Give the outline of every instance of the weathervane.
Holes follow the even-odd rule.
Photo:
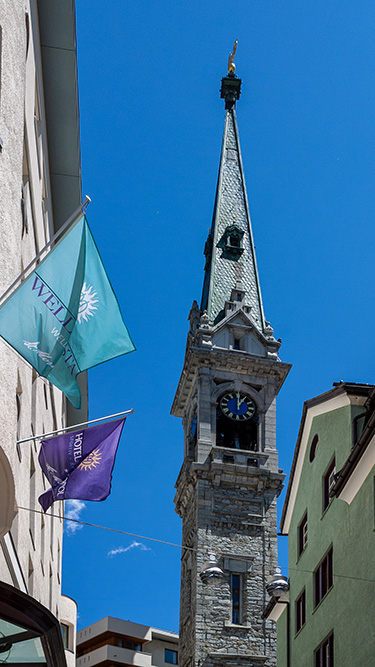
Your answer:
[[[228,61],[228,75],[234,75],[236,66],[234,62],[233,61],[236,53],[238,41],[239,40],[235,40],[232,53],[229,54]]]
[[[221,83],[222,83],[220,93],[221,97],[225,100],[225,106],[226,110],[230,110],[234,108],[237,100],[239,99],[241,90],[241,80],[235,74],[236,67],[234,61],[237,48],[238,40],[235,40],[232,51],[229,55],[228,60],[228,72],[226,76],[222,78]]]

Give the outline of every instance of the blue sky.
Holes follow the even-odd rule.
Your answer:
[[[125,426],[115,466],[111,496],[104,503],[88,503],[75,509],[82,520],[179,544],[182,527],[173,507],[174,485],[182,461],[183,443],[181,422],[169,414],[183,362],[189,309],[194,298],[200,300],[203,276],[203,248],[211,220],[224,120],[224,106],[218,92],[234,40],[239,39],[236,66],[243,83],[237,114],[265,313],[283,343],[279,355],[294,366],[278,398],[277,440],[281,467],[289,472],[304,400],[330,389],[334,380],[373,382],[374,278],[375,140],[374,43],[374,2],[275,0],[190,1],[76,0],[82,149],[83,189],[93,199],[86,213],[138,351],[89,372],[90,418],[132,408],[136,410]],[[63,591],[78,601],[79,628],[108,615],[178,631],[180,549],[84,526],[64,538]],[[288,564],[283,544],[278,558],[282,567]]]

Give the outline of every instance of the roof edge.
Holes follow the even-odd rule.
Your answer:
[[[368,396],[373,386],[368,384],[360,383],[349,383],[340,381],[339,383],[334,383],[334,387],[326,392],[310,399],[304,402],[299,430],[292,463],[282,514],[280,522],[280,534],[285,535],[289,533],[284,532],[289,505],[296,472],[297,464],[300,452],[302,436],[304,431],[308,410],[318,406],[330,400],[345,395],[349,395]]]
[[[364,454],[375,434],[375,388],[374,386],[369,397],[367,408],[369,414],[362,432],[350,453],[349,456],[338,474],[337,479],[332,490],[332,495],[338,496],[345,486]]]

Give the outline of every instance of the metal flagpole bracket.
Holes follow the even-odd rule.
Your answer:
[[[16,441],[17,445],[30,441],[47,438],[58,434],[62,434],[75,429],[82,427],[86,427],[90,424],[92,424],[112,419],[126,415],[133,414],[135,409],[131,409],[125,411],[110,415],[100,418],[73,425],[68,427],[58,429],[54,431],[30,437]]]
[[[85,199],[82,205],[81,209],[83,213],[85,212],[88,206],[91,202],[91,197],[90,199],[89,195],[85,195]]]
[[[85,199],[53,236],[45,245],[27,266],[0,297],[0,304],[4,306],[4,300],[14,289],[19,281],[21,281],[26,275],[32,266],[37,263],[38,260],[43,254],[67,229],[72,223],[76,221],[77,217],[84,212],[91,201],[90,197],[86,194]]]

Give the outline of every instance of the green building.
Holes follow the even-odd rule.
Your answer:
[[[374,386],[339,382],[331,390],[305,403],[280,526],[281,534],[288,536],[289,556],[289,587],[285,578],[276,575],[268,587],[271,597],[263,617],[277,622],[277,667],[372,667],[375,663],[375,392]]]

